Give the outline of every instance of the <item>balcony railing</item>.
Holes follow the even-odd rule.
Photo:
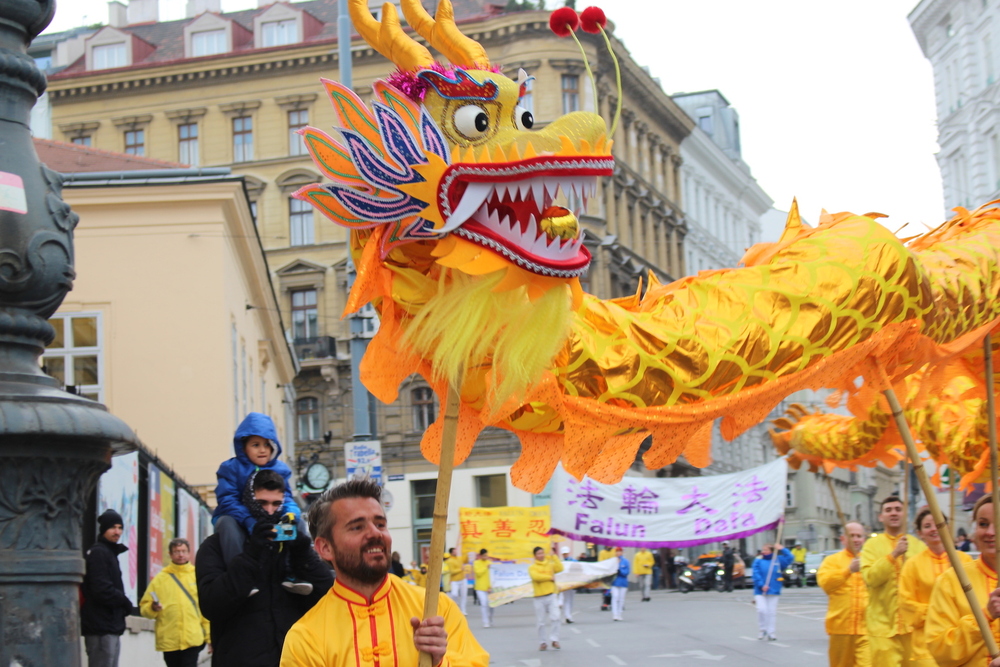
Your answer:
[[[299,361],[334,358],[336,357],[336,339],[329,336],[321,336],[309,338],[295,338],[293,344]]]

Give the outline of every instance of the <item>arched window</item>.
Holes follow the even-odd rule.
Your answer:
[[[297,428],[297,441],[309,441],[318,439],[320,432],[320,419],[318,399],[311,397],[307,397],[296,400]]]
[[[419,387],[411,391],[411,399],[413,408],[414,422],[414,429],[421,432],[426,430],[436,419],[435,403],[434,394],[431,388],[427,387]]]

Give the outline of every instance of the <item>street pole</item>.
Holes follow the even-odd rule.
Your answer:
[[[55,12],[55,0],[3,0],[0,4],[0,214],[0,632],[0,664],[75,667],[81,663],[78,589],[83,577],[82,518],[100,475],[109,468],[112,453],[136,448],[136,439],[129,427],[97,403],[66,392],[40,369],[39,358],[56,333],[48,321],[73,286],[73,229],[79,219],[61,199],[61,176],[39,164],[29,129],[29,113],[47,83],[26,52],[29,44],[50,22]]]
[[[370,408],[372,399],[371,395],[363,385],[360,378],[360,364],[368,345],[368,339],[365,334],[365,317],[357,312],[349,315],[352,401],[352,409],[354,428],[353,441],[371,440],[374,426]],[[352,24],[348,8],[348,0],[338,0],[338,53],[340,82],[348,88],[353,88],[351,42]],[[351,253],[350,232],[347,232],[345,247],[347,255],[347,294],[349,295],[356,279],[356,272]]]

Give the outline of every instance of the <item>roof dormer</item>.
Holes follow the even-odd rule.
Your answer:
[[[126,67],[142,61],[155,50],[155,46],[136,36],[110,26],[106,26],[85,39],[86,69],[90,71]]]
[[[242,26],[235,22],[212,13],[206,12],[197,17],[184,27],[184,39],[185,57],[190,58],[208,56],[231,52],[252,43],[252,34]]]
[[[322,22],[306,12],[284,3],[275,3],[256,16],[253,21],[254,48],[266,48],[301,43],[320,33],[323,26]]]

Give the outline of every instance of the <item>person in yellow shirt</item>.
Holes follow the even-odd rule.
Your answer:
[[[563,563],[554,553],[547,556],[543,547],[539,546],[533,549],[534,561],[529,567],[529,574],[533,587],[535,616],[541,652],[547,650],[547,642],[551,642],[553,649],[560,649],[559,638],[560,614],[557,602],[557,586],[555,582],[555,575],[564,569]]]
[[[937,663],[927,650],[924,633],[928,606],[935,583],[945,571],[951,569],[951,565],[929,507],[917,514],[915,525],[917,535],[928,548],[913,558],[907,560],[900,574],[899,591],[901,611],[908,630],[911,634],[911,661],[907,667],[937,667]],[[971,562],[971,557],[966,553],[959,550],[958,554],[963,563]]]
[[[492,627],[494,610],[489,604],[489,593],[492,591],[490,573],[490,559],[487,549],[482,548],[477,558],[473,564],[474,578],[474,588],[477,599],[481,607],[483,628],[488,628]]]
[[[910,636],[900,612],[898,585],[900,574],[905,560],[914,557],[927,548],[923,543],[905,533],[906,523],[903,513],[903,504],[897,496],[890,496],[882,501],[879,517],[886,531],[867,540],[861,552],[861,573],[869,591],[869,603],[866,613],[866,623],[873,664],[879,667],[908,667],[910,656]]]
[[[826,620],[826,630],[829,636],[829,654],[830,667],[872,667],[865,621],[865,611],[868,601],[868,592],[860,571],[860,561],[859,556],[866,539],[864,527],[860,523],[852,522],[845,525],[845,533],[840,537],[844,550],[824,558],[817,572],[817,583],[830,598]]]
[[[598,555],[598,561],[602,561],[614,557],[615,553],[614,548],[610,546],[606,546],[601,549]]]
[[[415,562],[411,562],[411,568],[407,568],[407,574],[409,579],[407,583],[412,583],[421,587],[426,587],[427,569],[427,564],[421,564],[418,569]]]
[[[940,667],[979,667],[987,664],[996,665],[998,660],[991,663],[983,639],[954,569],[948,569],[941,575],[934,587],[927,610],[924,634],[928,651]],[[997,588],[997,577],[994,567],[996,552],[992,497],[988,494],[978,500],[973,509],[973,541],[981,553],[978,559],[963,565],[979,604],[984,605],[985,616],[989,621],[994,638],[1000,637],[1000,606],[1000,592]]]
[[[202,616],[198,600],[197,584],[194,565],[190,563],[190,544],[186,539],[178,538],[171,541],[168,546],[171,563],[162,569],[150,582],[139,604],[141,616],[156,620],[155,628],[156,650],[164,653],[164,660],[168,667],[193,667],[197,665],[198,655],[209,640],[210,622]]]
[[[433,667],[488,667],[489,655],[477,642],[460,610],[448,596],[438,593],[438,616],[421,620],[425,589],[407,584],[388,572],[392,538],[388,530],[379,485],[367,478],[352,480],[326,490],[309,510],[309,526],[318,554],[336,569],[337,576],[334,585],[320,601],[294,624],[285,638],[279,667],[370,667],[374,665],[418,665],[419,652],[429,653]]]
[[[445,559],[445,564],[448,570],[450,585],[450,592],[452,599],[458,604],[463,615],[466,615],[466,606],[468,595],[467,581],[462,561],[462,559],[456,555],[456,548],[450,548]]]
[[[639,586],[642,596],[642,602],[650,601],[651,597],[652,573],[655,560],[653,554],[646,548],[640,548],[633,558],[632,568],[633,572],[637,577]]]

